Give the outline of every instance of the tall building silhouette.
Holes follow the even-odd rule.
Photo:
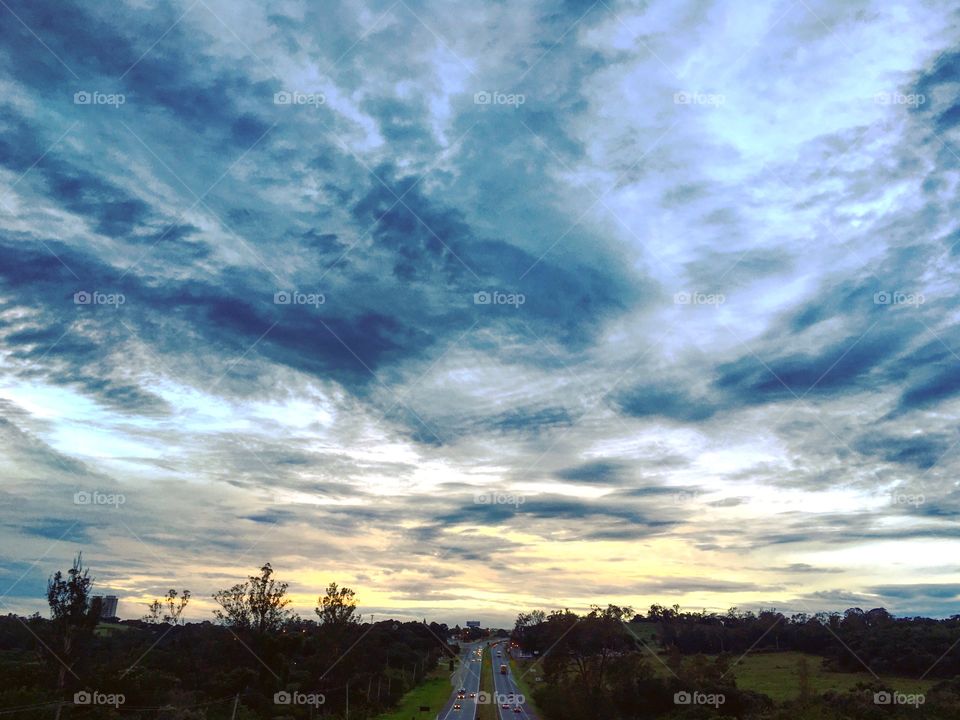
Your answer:
[[[118,605],[118,597],[113,595],[101,596],[93,596],[94,600],[101,599],[101,604],[100,619],[106,619],[118,617],[117,613]]]

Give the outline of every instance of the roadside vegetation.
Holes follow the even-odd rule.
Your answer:
[[[509,660],[510,668],[514,680],[518,687],[521,694],[523,694],[532,711],[539,716],[541,713],[536,703],[534,690],[537,685],[536,680],[538,669],[533,661],[523,660],[517,660],[512,658]]]
[[[411,717],[419,717],[424,714],[419,711],[421,706],[430,707],[430,713],[424,715],[432,718],[441,710],[451,695],[451,687],[449,679],[449,673],[444,669],[438,668],[431,672],[423,683],[406,693],[400,700],[397,708],[389,712],[377,716],[376,720],[407,720]]]

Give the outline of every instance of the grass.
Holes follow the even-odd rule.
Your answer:
[[[527,703],[536,715],[542,717],[542,714],[537,707],[533,698],[533,689],[537,686],[536,679],[540,670],[539,666],[529,669],[534,665],[534,661],[526,660],[516,660],[512,658],[509,661],[512,675],[520,691],[524,696]]]
[[[877,681],[869,672],[837,672],[824,669],[821,656],[791,651],[778,652],[753,652],[739,659],[731,668],[738,688],[763,693],[778,702],[795,699],[800,695],[799,666],[801,658],[806,658],[811,691],[818,695],[827,691],[846,692],[860,682],[868,683]],[[937,682],[936,680],[922,680],[898,676],[882,676],[880,681],[901,692],[908,693],[925,692]],[[662,664],[649,657],[649,663],[655,674],[662,677],[668,675],[670,671]],[[661,653],[657,654],[665,661],[666,657]]]
[[[641,641],[651,648],[656,647],[659,625],[655,623],[643,622],[632,622],[627,625],[629,634],[633,638]]]
[[[376,720],[407,720],[412,717],[434,717],[442,708],[449,698],[453,689],[450,683],[446,662],[435,670],[419,685],[408,692],[401,698],[400,703],[396,709],[390,712],[377,716]],[[422,705],[430,707],[430,713],[420,713],[418,708]]]
[[[801,658],[806,656],[811,689],[816,695],[830,690],[843,692],[853,687],[859,682],[876,681],[869,672],[848,673],[823,670],[821,657],[798,652],[750,653],[736,665],[733,670],[739,688],[763,693],[778,701],[794,699],[799,695],[798,665]],[[938,681],[932,680],[922,680],[893,676],[880,677],[884,683],[901,692],[908,693],[925,692]]]
[[[128,632],[135,628],[131,626],[114,623],[99,622],[95,627],[94,632],[97,636],[103,636],[112,634],[118,632]]]
[[[487,693],[487,697],[493,698],[494,689],[494,685],[492,669],[492,665],[490,661],[490,650],[489,646],[484,646],[481,663],[481,675],[480,690]],[[492,703],[478,705],[478,712],[480,720],[497,720],[497,712],[496,708]]]

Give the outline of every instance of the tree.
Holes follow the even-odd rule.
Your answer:
[[[279,630],[284,624],[293,618],[293,613],[285,608],[292,602],[286,595],[288,583],[278,582],[272,578],[273,570],[269,562],[260,569],[260,576],[249,576],[246,582],[237,584],[228,589],[216,592],[212,598],[222,607],[213,613],[221,623],[241,629],[249,629],[261,634]]]
[[[148,613],[142,618],[146,622],[156,624],[162,623],[176,625],[181,624],[181,616],[191,597],[191,592],[185,588],[179,596],[175,589],[170,589],[163,600],[156,599],[148,605]],[[167,608],[164,613],[164,604]]]
[[[47,591],[47,598],[56,635],[60,643],[61,657],[55,659],[59,661],[58,689],[63,690],[66,682],[66,673],[73,664],[79,641],[90,635],[98,622],[101,610],[101,601],[91,599],[90,592],[94,582],[89,576],[89,570],[82,567],[82,552],[75,557],[71,568],[65,576],[59,570],[48,580]]]
[[[335,582],[331,582],[326,589],[325,595],[318,598],[318,606],[315,610],[321,624],[325,625],[342,626],[359,623],[359,619],[356,615],[355,591],[347,587],[339,588]]]

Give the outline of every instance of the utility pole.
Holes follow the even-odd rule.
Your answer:
[[[346,684],[346,720],[349,720],[349,679]]]
[[[239,692],[235,697],[235,699],[231,715],[231,720],[235,720],[236,713],[239,701]]]

